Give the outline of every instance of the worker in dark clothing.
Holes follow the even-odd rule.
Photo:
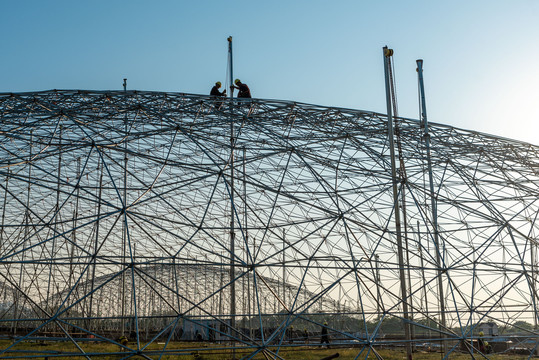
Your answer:
[[[327,325],[329,324],[326,322],[324,322],[324,324],[321,329],[321,344],[327,343],[327,348],[329,348],[330,344],[328,332]]]
[[[212,96],[226,96],[226,88],[223,92],[219,91],[219,89],[221,86],[221,81],[220,83],[219,81],[214,84],[216,85],[212,87],[210,94]]]
[[[478,342],[479,351],[481,352],[485,352],[486,348],[485,346],[485,342],[483,338],[484,334],[481,330],[479,333]]]
[[[127,337],[123,335],[118,339],[118,342],[123,346],[120,349],[122,352],[126,350],[125,349],[124,347],[127,347],[129,341]]]
[[[121,345],[126,346],[127,346],[128,342],[128,338],[127,337],[122,335],[119,339],[118,341]]]
[[[234,83],[237,85],[232,87],[239,90],[237,97],[240,98],[251,98],[251,95],[249,87],[238,79],[236,79]]]

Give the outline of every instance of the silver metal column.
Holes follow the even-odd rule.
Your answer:
[[[444,272],[441,266],[441,259],[443,252],[443,246],[440,246],[440,242],[437,219],[437,209],[436,194],[434,190],[434,186],[430,148],[430,136],[428,132],[428,124],[426,112],[425,96],[422,69],[423,60],[421,59],[416,60],[419,82],[421,109],[422,113],[421,120],[421,125],[424,129],[424,136],[427,155],[427,163],[429,176],[430,196],[431,200],[432,218],[434,233],[434,240],[436,249],[436,258],[438,273],[438,286],[441,321],[441,331],[445,331],[446,327],[445,310],[445,304],[443,286],[442,276]],[[447,352],[445,340],[442,344],[443,352]]]
[[[392,100],[390,90],[390,81],[389,76],[390,58],[393,54],[393,50],[383,47],[386,94],[386,99],[388,123],[388,134],[390,146],[391,167],[392,175],[392,182],[395,220],[398,252],[399,270],[401,289],[403,312],[403,325],[405,332],[407,359],[412,360],[412,355],[411,338],[407,298],[407,289],[404,266],[404,257],[402,243],[401,226],[399,205],[398,198],[398,179],[396,173],[395,152],[393,128],[392,105]]]

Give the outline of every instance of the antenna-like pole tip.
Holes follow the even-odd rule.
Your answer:
[[[416,72],[419,72],[419,68],[422,68],[423,64],[423,59],[417,59],[416,61],[417,65]]]

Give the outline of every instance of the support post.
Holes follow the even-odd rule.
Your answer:
[[[382,305],[381,293],[380,289],[381,285],[380,268],[380,264],[379,255],[375,253],[375,262],[376,266],[375,273],[375,277],[377,292],[377,315],[379,319],[381,317],[382,309],[381,305]]]
[[[229,76],[230,92],[229,96],[232,100],[233,96],[234,87],[233,80],[233,62],[232,41],[232,36],[227,37],[228,45],[228,56],[229,72]],[[232,103],[230,106],[232,107]]]
[[[235,191],[234,186],[234,153],[235,141],[234,128],[233,105],[231,100],[230,102],[230,180],[230,211],[231,209],[230,218],[230,279],[231,285],[230,289],[231,293],[230,304],[230,334],[232,342],[234,343],[233,338],[235,330],[236,304],[235,260],[235,223],[234,219],[235,215],[234,196]],[[233,73],[232,38],[230,35],[228,38],[229,72],[230,76],[231,92],[230,96],[232,99],[232,83]],[[235,358],[235,345],[233,345],[233,358]]]
[[[440,333],[446,329],[445,306],[442,276],[444,272],[442,268],[442,262],[443,246],[440,246],[440,240],[437,219],[437,209],[436,194],[434,190],[434,186],[430,148],[430,136],[428,132],[428,124],[426,110],[424,86],[422,68],[423,60],[421,59],[416,60],[420,92],[421,113],[421,126],[424,130],[424,136],[427,155],[427,162],[429,177],[430,195],[431,201],[432,219],[434,231],[434,237],[438,275],[438,288],[441,319]],[[442,341],[442,349],[445,354],[447,351],[447,345],[445,341]]]
[[[404,266],[404,256],[403,252],[401,227],[398,192],[398,181],[396,168],[394,139],[393,128],[392,103],[389,72],[390,70],[390,58],[393,54],[393,50],[386,47],[383,48],[386,96],[387,113],[388,121],[388,134],[390,146],[390,153],[394,210],[398,253],[399,270],[403,313],[403,325],[405,332],[407,359],[412,360],[412,355],[411,338],[407,298],[407,289]]]
[[[95,223],[95,232],[94,245],[93,249],[94,253],[91,261],[92,263],[91,290],[89,300],[90,303],[89,308],[89,318],[88,322],[89,324],[88,329],[91,331],[96,331],[97,329],[92,326],[92,319],[95,315],[93,310],[95,287],[95,283],[94,283],[96,276],[97,258],[99,246],[100,236],[100,222],[99,220],[101,216],[101,201],[97,201],[97,208],[95,217],[97,220]],[[99,173],[99,182],[97,195],[97,199],[102,199],[103,179],[104,168],[99,157],[96,170],[96,174]],[[99,311],[95,312],[99,314]]]
[[[121,285],[120,293],[121,299],[121,318],[120,322],[121,326],[121,335],[125,336],[125,324],[124,322],[126,318],[126,272],[125,268],[128,266],[126,256],[127,258],[127,218],[126,214],[127,208],[127,175],[128,157],[127,153],[128,133],[128,124],[127,113],[124,120],[125,128],[124,157],[123,180],[122,207],[123,206],[122,212],[120,216],[123,218],[122,225],[122,237],[121,258],[120,263],[122,264]],[[128,325],[131,329],[131,324]]]

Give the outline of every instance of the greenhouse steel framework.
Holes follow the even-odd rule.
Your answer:
[[[491,356],[476,345],[486,324],[496,331],[483,335],[494,352],[508,352],[518,348],[532,357],[538,342],[537,247],[539,228],[539,146],[438,124],[430,124],[427,132],[420,120],[393,118],[399,149],[397,179],[393,176],[386,114],[277,100],[216,98],[190,94],[135,91],[53,91],[0,94],[0,222],[0,357],[16,358],[69,356],[91,358],[115,353],[121,357],[155,358],[232,350],[235,358],[285,359],[290,348],[321,346],[321,328],[327,328],[332,347],[354,347],[357,358],[380,357],[379,350],[408,344],[436,349],[446,358],[458,352]],[[55,352],[35,344],[61,342],[65,350]],[[103,344],[102,350],[88,350],[93,343]],[[404,255],[403,265],[398,260],[399,244]],[[397,184],[398,200],[393,196],[392,185]],[[404,323],[411,328],[408,336],[402,331]]]

